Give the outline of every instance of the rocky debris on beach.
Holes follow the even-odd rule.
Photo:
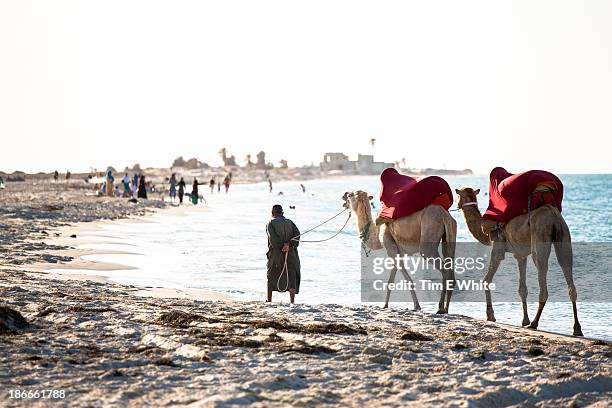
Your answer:
[[[0,334],[9,333],[14,333],[20,330],[27,328],[29,324],[25,318],[17,311],[6,306],[0,306]]]
[[[14,270],[0,271],[0,294],[7,308],[20,312],[28,323],[10,336],[0,335],[0,389],[66,389],[66,399],[54,402],[63,405],[155,406],[200,403],[205,405],[300,406],[342,405],[437,406],[543,406],[605,404],[612,403],[612,348],[608,342],[577,339],[521,329],[508,330],[496,324],[454,315],[432,315],[404,310],[328,305],[295,305],[254,302],[218,302],[136,297],[138,288],[109,283],[49,279],[43,275],[29,274]],[[29,405],[46,406],[46,401],[28,401]],[[11,407],[20,403],[1,397]]]

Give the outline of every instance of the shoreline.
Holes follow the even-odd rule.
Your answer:
[[[219,292],[205,289],[163,287],[164,286],[148,286],[124,284],[114,280],[101,272],[119,270],[134,270],[139,269],[128,265],[99,261],[82,260],[82,256],[93,255],[120,254],[141,255],[140,253],[108,249],[95,249],[75,248],[57,251],[58,255],[66,255],[71,256],[75,259],[67,263],[56,264],[46,263],[33,264],[26,268],[28,273],[40,274],[43,278],[63,280],[90,281],[101,283],[109,283],[137,290],[132,292],[132,296],[152,297],[160,299],[171,299],[175,298],[198,301],[248,302],[260,302],[255,300],[245,300],[233,299]],[[88,243],[105,244],[117,244],[111,240],[117,237],[96,235],[95,231],[102,231],[102,225],[127,222],[132,223],[155,223],[155,217],[164,216],[184,216],[189,210],[196,211],[205,211],[206,207],[191,207],[186,205],[182,207],[172,207],[159,210],[152,214],[131,218],[115,220],[103,220],[86,223],[84,222],[62,227],[58,230],[60,236],[51,238],[50,243],[61,245],[71,243],[76,246],[84,245]],[[563,339],[568,341],[585,342],[600,341],[611,344],[608,340],[589,337],[577,337],[567,334],[541,330],[534,331],[527,328],[512,324],[497,322],[486,322],[492,325],[516,333],[537,333],[547,339]],[[101,273],[84,274],[80,273],[54,272],[55,269],[70,270],[89,270]],[[317,307],[321,304],[297,303],[300,305]],[[90,236],[108,238],[100,240],[91,240]],[[464,317],[470,319],[474,318],[465,315],[450,313],[456,316]],[[68,238],[73,233],[77,233],[77,238]],[[355,306],[337,304],[342,307],[353,307]],[[79,238],[82,233],[87,238]],[[274,302],[280,304],[284,302]]]
[[[136,252],[129,252],[129,243],[116,241],[122,239],[112,235],[105,235],[103,226],[120,223],[129,224],[156,223],[158,217],[179,217],[189,213],[208,212],[208,206],[193,206],[188,203],[180,206],[165,202],[166,206],[162,208],[157,208],[142,215],[130,216],[124,218],[99,220],[88,222],[79,222],[62,226],[53,230],[46,240],[53,247],[62,248],[50,251],[58,257],[71,257],[72,261],[55,263],[40,262],[22,266],[24,271],[48,277],[49,279],[106,282],[139,289],[137,295],[142,296],[164,298],[181,298],[194,300],[239,301],[223,293],[207,289],[122,283],[112,278],[107,272],[123,270],[136,270],[140,268],[126,264],[103,261],[95,261],[82,258],[91,255],[111,255],[115,254],[134,255],[143,255]],[[126,245],[126,250],[82,248],[86,244],[117,244]],[[498,323],[503,327],[519,330],[528,330],[515,324]],[[539,330],[550,335],[567,336],[563,333]],[[588,337],[588,339],[606,341],[604,338]],[[320,303],[303,303],[316,306]],[[70,238],[74,233],[77,238]],[[79,271],[74,273],[68,271],[72,270]],[[6,266],[0,265],[0,270]],[[54,270],[63,270],[58,273]],[[88,273],[82,273],[83,269]]]
[[[109,262],[94,261],[83,259],[83,256],[113,254],[140,255],[139,253],[112,249],[96,249],[80,248],[80,246],[92,243],[99,244],[115,244],[116,237],[97,235],[96,231],[103,231],[103,225],[122,223],[154,223],[156,217],[165,216],[182,216],[191,211],[205,211],[202,207],[175,206],[170,204],[168,207],[160,209],[150,214],[135,217],[112,220],[101,220],[89,222],[81,222],[64,226],[52,231],[52,235],[48,240],[50,245],[62,246],[71,248],[52,251],[55,255],[72,257],[74,259],[66,263],[47,263],[43,262],[27,265],[23,269],[29,273],[39,274],[50,279],[69,280],[90,280],[94,282],[121,284],[102,272],[106,271],[127,270],[134,270],[139,268],[128,265]],[[134,296],[153,297],[162,299],[173,298],[180,298],[204,301],[231,301],[230,298],[218,292],[203,289],[158,287],[137,285],[122,285],[132,288],[139,288]],[[85,270],[95,272],[90,274],[80,273],[55,272],[56,269],[67,270]],[[71,238],[72,234],[76,234],[76,238]]]
[[[50,252],[54,257],[53,262],[36,262],[23,265],[23,269],[32,273],[47,275],[51,278],[81,280],[91,280],[97,282],[106,282],[119,283],[101,272],[121,270],[134,270],[138,268],[123,264],[109,262],[85,260],[82,256],[95,255],[118,254],[140,254],[127,251],[104,249],[89,249],[77,247],[88,243],[105,244],[114,244],[117,237],[96,235],[95,232],[101,230],[103,225],[118,223],[145,223],[156,222],[154,217],[167,216],[181,216],[189,212],[195,212],[206,211],[206,207],[194,206],[186,202],[181,206],[165,201],[165,195],[163,200],[153,199],[149,201],[161,203],[163,207],[136,216],[130,215],[113,219],[105,219],[70,223],[50,230],[50,234],[45,237],[46,244],[54,248]],[[215,300],[234,301],[229,296],[212,290],[200,289],[139,286],[143,296],[167,298],[173,295],[184,298],[196,300]],[[373,175],[342,174],[331,174],[331,175],[296,178],[289,177],[279,179],[274,183],[296,183],[317,180],[347,179],[365,177],[377,177]],[[53,183],[49,181],[38,185],[59,188],[63,187],[67,188],[75,187],[75,179],[69,183]],[[87,270],[95,273],[73,273],[52,272],[57,269],[74,270]],[[265,180],[241,180],[235,184],[266,184]],[[99,237],[109,239],[83,239],[82,235]],[[124,198],[114,197],[110,200],[125,200]],[[0,270],[7,267],[0,263]],[[73,258],[67,262],[61,260],[67,258]],[[72,234],[76,234],[76,238],[70,238]],[[28,240],[33,243],[38,240]],[[61,259],[56,263],[55,258]]]

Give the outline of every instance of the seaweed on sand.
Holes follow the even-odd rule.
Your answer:
[[[196,321],[203,320],[202,318],[203,316],[197,314],[184,312],[179,310],[172,310],[172,311],[164,313],[158,318],[158,322],[167,325],[175,327],[188,327],[192,321]]]
[[[419,341],[433,341],[434,339],[433,337],[425,335],[415,331],[409,330],[405,332],[404,333],[401,337],[402,340]]]
[[[158,319],[159,323],[171,326],[184,328],[189,327],[192,322],[197,321],[205,321],[209,323],[226,323],[235,326],[245,326],[257,329],[272,329],[284,332],[306,334],[343,334],[348,335],[367,334],[367,332],[363,327],[357,326],[351,326],[341,323],[317,323],[301,325],[292,323],[284,319],[268,319],[252,320],[225,318],[218,316],[209,316],[176,310],[163,313]]]
[[[294,352],[311,355],[324,353],[329,354],[333,354],[337,351],[333,349],[326,346],[314,344],[310,344],[302,341],[297,342],[292,344],[281,348],[278,353],[285,353]]]
[[[359,326],[351,326],[341,323],[331,323],[313,324],[299,325],[293,324],[285,320],[258,320],[260,321],[246,322],[245,323],[254,328],[272,328],[281,331],[293,333],[312,334],[344,334],[348,335],[367,334],[367,331],[363,328]]]

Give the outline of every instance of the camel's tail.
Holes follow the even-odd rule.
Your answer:
[[[442,240],[442,252],[444,259],[449,257],[454,259],[455,255],[456,240],[457,232],[457,225],[455,220],[447,211],[443,219],[445,231],[444,236]]]
[[[552,211],[555,213],[556,217],[553,227],[552,236],[552,242],[554,246],[557,259],[566,279],[568,286],[570,299],[575,302],[577,297],[575,287],[573,281],[573,252],[570,231],[566,223],[558,210],[551,206]]]
[[[552,235],[551,239],[553,243],[562,242],[569,238],[569,229],[566,233],[564,226],[565,223],[559,211],[550,205],[550,209],[553,213],[555,217],[555,220],[552,227]]]

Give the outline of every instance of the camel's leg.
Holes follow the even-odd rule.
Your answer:
[[[446,313],[448,313],[454,286],[455,286],[456,282],[455,276],[453,267],[452,269],[447,270],[447,281],[444,283],[449,284],[449,286],[446,295]]]
[[[445,307],[447,314],[449,310],[451,299],[456,282],[454,268],[454,261],[456,245],[456,222],[450,215],[446,214],[447,216],[445,223],[445,231],[442,237],[442,253],[443,261],[450,258],[452,261],[450,268],[446,268],[446,262],[442,266],[447,269],[448,279],[446,283],[451,284],[448,288]]]
[[[517,260],[519,271],[519,287],[518,291],[522,302],[523,314],[522,327],[530,325],[530,320],[528,315],[527,300],[528,291],[526,281],[526,270],[527,258],[516,258]]]
[[[420,253],[424,257],[426,262],[430,263],[437,266],[440,261],[443,266],[443,260],[439,255],[437,247],[437,243],[425,242],[421,242]],[[443,287],[440,295],[438,311],[435,313],[440,314],[445,314],[449,312],[445,306],[445,302],[447,291],[447,282],[449,278],[447,271],[443,268],[441,268],[440,271],[442,275],[442,279]]]
[[[399,246],[396,242],[391,233],[389,229],[385,227],[384,231],[382,234],[382,243],[389,257],[395,259],[397,255],[402,255],[402,251]],[[420,310],[420,307],[415,290],[414,289],[414,284],[412,284],[411,293],[414,305],[414,310]],[[397,269],[395,266],[391,272],[389,283],[394,282]],[[390,296],[390,289],[387,289],[386,299],[384,308],[387,308]],[[413,282],[410,276],[409,277],[401,267],[400,271],[405,275],[410,282]]]
[[[389,284],[394,283],[395,279],[396,271],[397,273],[397,268],[394,267],[391,271],[389,280],[388,282]],[[388,308],[389,301],[391,293],[389,286],[388,285],[386,295],[384,307],[385,309]]]
[[[492,247],[488,270],[485,276],[483,281],[487,283],[485,290],[486,310],[487,320],[495,322],[494,312],[492,304],[491,293],[489,287],[498,268],[505,255],[505,243],[502,241],[494,241]]]
[[[561,230],[561,235],[556,238],[554,242],[556,256],[560,266],[564,274],[568,288],[569,296],[572,303],[573,309],[574,320],[573,335],[578,336],[583,336],[580,324],[578,318],[576,301],[577,299],[577,294],[573,279],[573,273],[572,269],[573,263],[573,254],[569,229],[566,224],[562,221]]]
[[[551,248],[551,242],[536,242],[532,236],[532,257],[538,271],[539,295],[539,306],[535,317],[528,328],[537,329],[542,312],[548,298],[547,281],[548,264]]]
[[[411,294],[413,302],[414,307],[413,311],[420,311],[421,309],[414,287],[415,287],[414,282],[408,272],[402,268],[400,271],[406,279],[406,280],[410,282],[411,286]]]
[[[439,307],[437,312],[435,313],[440,314],[447,314],[448,312],[445,307],[445,302],[447,290],[446,289],[448,277],[445,271],[441,271],[442,277],[442,281],[443,287],[440,294]]]

